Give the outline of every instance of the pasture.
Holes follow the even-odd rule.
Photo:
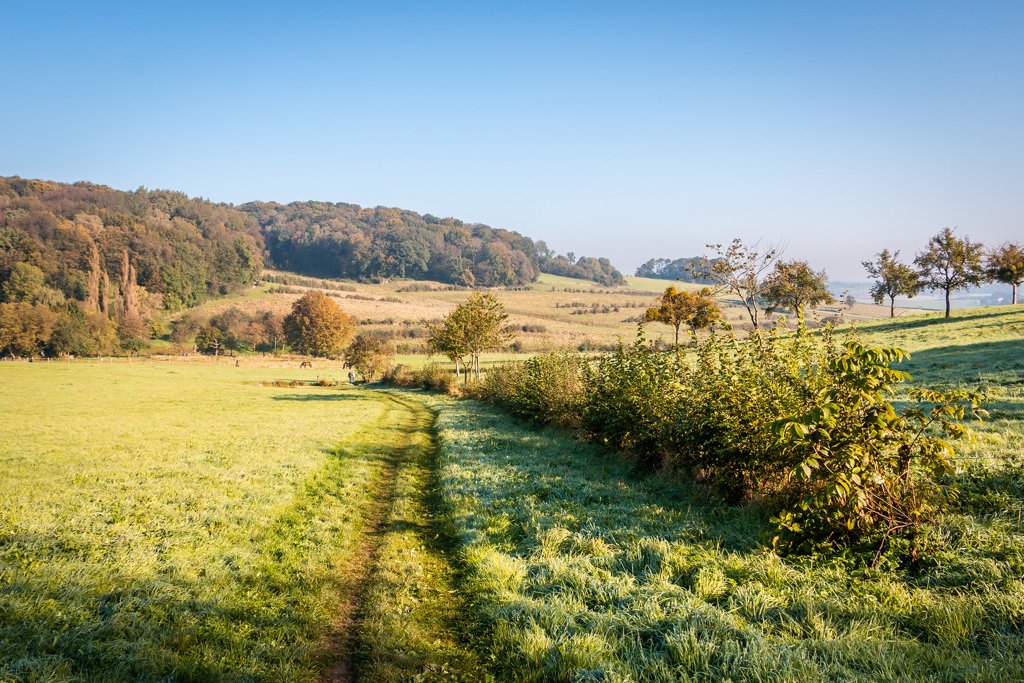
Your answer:
[[[904,346],[915,354],[907,366],[919,383],[982,386],[992,415],[956,460],[959,498],[928,532],[926,556],[915,566],[888,561],[873,569],[856,552],[780,557],[767,550],[771,525],[757,505],[730,506],[676,476],[638,473],[631,461],[558,430],[537,428],[474,401],[366,386],[315,386],[315,380],[344,377],[340,364],[318,362],[309,371],[277,358],[214,359],[0,363],[0,467],[0,680],[385,681],[768,681],[1014,681],[1024,679],[1024,382],[1024,311],[1008,307],[957,312],[949,322],[930,314],[861,324],[858,332],[867,343]]]
[[[2,364],[0,376],[5,395],[0,417],[0,680],[50,681],[207,680],[272,681],[349,680],[353,661],[365,662],[368,675],[386,661],[421,673],[442,655],[447,662],[460,652],[450,632],[451,601],[445,564],[422,516],[421,497],[433,452],[427,435],[432,416],[416,403],[356,389],[264,386],[282,377],[280,369],[214,366],[214,364],[84,363]],[[353,630],[362,592],[373,590],[379,611],[403,615],[403,625],[371,613],[362,620],[373,636],[355,638]],[[405,528],[386,527],[397,514],[407,521]],[[393,680],[386,673],[367,680]]]

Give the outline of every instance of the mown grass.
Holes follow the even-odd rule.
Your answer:
[[[459,536],[476,617],[490,638],[490,652],[502,680],[551,681],[822,681],[1024,681],[1024,396],[1021,379],[1020,310],[965,311],[948,323],[924,315],[903,325],[880,324],[861,331],[872,342],[904,345],[916,352],[913,369],[924,382],[956,383],[982,381],[993,400],[993,415],[958,459],[959,499],[928,533],[926,558],[912,566],[891,561],[870,569],[871,556],[852,551],[812,557],[779,557],[767,548],[771,524],[756,506],[730,507],[674,478],[639,475],[629,463],[559,431],[537,429],[474,402],[441,402],[438,427],[443,454],[441,478],[452,525]]]
[[[205,365],[126,363],[4,364],[0,370],[6,400],[0,405],[0,656],[0,681],[93,681],[317,681],[336,663],[344,605],[360,603],[365,573],[375,570],[388,575],[425,575],[423,589],[440,595],[444,574],[443,554],[427,554],[420,565],[421,529],[384,537],[379,563],[369,567],[362,557],[379,543],[366,534],[382,479],[398,477],[396,505],[408,524],[426,524],[413,501],[424,484],[424,450],[414,459],[405,458],[408,443],[424,437],[424,414],[376,392],[336,388],[263,386],[262,381],[277,379],[281,370]],[[450,642],[447,604],[435,614],[436,600],[417,607],[383,589],[375,595],[380,605],[409,607],[419,625],[414,644],[432,655],[426,662],[451,669],[438,643]],[[406,648],[406,634],[393,628],[376,638],[375,648]],[[410,678],[426,669],[421,658],[408,661],[402,675]],[[409,592],[410,585],[386,584]]]

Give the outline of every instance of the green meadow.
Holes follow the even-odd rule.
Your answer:
[[[1007,308],[960,311],[949,322],[928,314],[859,325],[862,340],[909,348],[915,383],[982,387],[991,415],[957,457],[958,499],[928,532],[926,558],[912,567],[890,560],[875,568],[855,552],[781,557],[768,550],[768,517],[756,505],[730,506],[677,477],[639,472],[628,458],[581,442],[569,432],[534,427],[475,401],[366,386],[315,386],[320,370],[166,362],[0,363],[0,432],[0,681],[718,681],[1024,681],[1024,309]]]

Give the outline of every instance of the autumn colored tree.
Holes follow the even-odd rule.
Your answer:
[[[824,303],[830,303],[834,300],[828,289],[828,279],[825,271],[815,272],[806,261],[793,260],[776,262],[773,270],[764,280],[762,294],[769,303],[768,311],[772,312],[784,307],[795,312],[801,325],[803,324],[805,307],[814,307]]]
[[[32,356],[41,352],[48,343],[59,316],[46,306],[20,302],[16,303],[0,303],[0,352],[15,356]]]
[[[377,337],[366,335],[357,335],[350,346],[346,350],[344,356],[347,365],[358,370],[368,382],[386,372],[391,367],[395,355],[395,351],[387,340]]]
[[[1012,289],[1012,297],[1011,304],[1017,304],[1017,289],[1024,280],[1024,247],[1017,243],[1006,242],[994,250],[989,254],[986,262],[988,275],[992,280],[1011,285]]]
[[[890,254],[889,249],[884,249],[875,256],[875,261],[863,261],[862,264],[871,278],[875,280],[870,291],[874,303],[880,305],[887,297],[890,302],[890,317],[894,317],[895,298],[901,294],[912,298],[920,289],[921,285],[919,273],[911,267],[898,261],[899,251]]]
[[[285,336],[292,349],[299,353],[315,356],[334,358],[339,357],[351,339],[354,332],[355,320],[341,309],[333,299],[317,291],[309,291],[294,303],[291,311],[284,321]]]
[[[674,328],[675,336],[675,344],[679,345],[679,329],[684,324],[690,327],[692,333],[710,326],[721,319],[721,311],[713,297],[711,289],[706,287],[696,292],[679,290],[670,285],[658,299],[658,305],[647,309],[644,318],[649,321],[661,322]]]
[[[980,285],[987,277],[983,262],[983,245],[979,242],[973,242],[966,236],[962,239],[958,238],[953,229],[947,227],[931,238],[925,251],[917,255],[914,262],[920,269],[923,284],[933,290],[943,290],[945,294],[945,317],[950,318],[950,300],[952,292]]]

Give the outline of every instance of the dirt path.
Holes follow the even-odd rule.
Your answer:
[[[432,672],[474,671],[476,681],[488,678],[478,671],[474,657],[459,643],[458,625],[461,602],[452,585],[453,571],[440,544],[431,507],[434,458],[433,413],[416,400],[397,393],[374,392],[387,408],[379,420],[361,435],[360,444],[342,454],[372,460],[375,471],[369,487],[369,499],[355,551],[339,570],[347,587],[345,600],[339,605],[332,635],[330,666],[323,683],[349,683],[355,681],[388,681],[413,677],[430,681]]]

